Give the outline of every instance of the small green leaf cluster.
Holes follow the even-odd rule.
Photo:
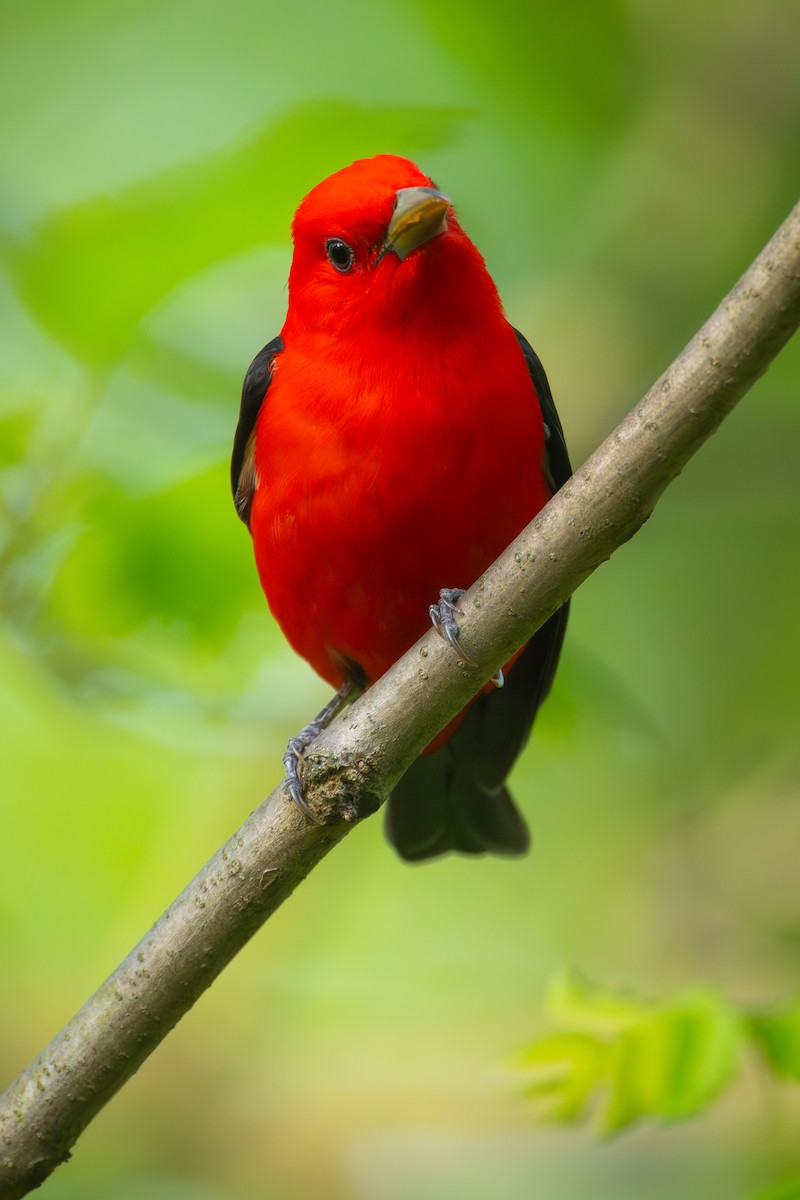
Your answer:
[[[691,1117],[706,1109],[735,1080],[747,1049],[756,1048],[771,1074],[780,1079],[800,1082],[800,1000],[779,1008],[746,1012],[705,987],[694,987],[657,1001],[606,991],[571,973],[557,978],[550,987],[546,1010],[556,1029],[537,1038],[524,1052],[519,1063],[529,1075],[526,1090],[541,1118],[565,1123],[578,1122],[592,1110],[599,1132],[612,1135],[645,1118],[668,1121]]]

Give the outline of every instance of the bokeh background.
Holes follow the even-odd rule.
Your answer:
[[[200,866],[278,780],[283,743],[326,699],[326,688],[284,645],[259,592],[248,540],[229,502],[227,462],[244,368],[283,321],[291,212],[308,187],[352,158],[385,150],[415,157],[449,192],[499,284],[509,314],[545,360],[576,463],[582,461],[698,327],[796,201],[800,152],[800,7],[792,0],[573,0],[569,3],[450,0],[189,3],[185,0],[35,0],[0,8],[0,1080],[10,1080],[87,997]],[[514,1062],[542,1027],[546,981],[570,964],[604,985],[656,996],[699,982],[746,1006],[787,1000],[800,986],[800,739],[798,735],[800,572],[800,346],[792,345],[671,489],[644,531],[580,590],[557,686],[514,781],[534,829],[534,850],[523,862],[447,860],[411,869],[383,843],[379,817],[358,828],[312,875],[96,1122],[42,1193],[54,1200],[307,1200],[417,1200],[754,1197],[800,1175],[798,1099],[744,1061],[739,1082],[700,1120],[598,1140],[588,1128],[553,1129],[535,1118]]]

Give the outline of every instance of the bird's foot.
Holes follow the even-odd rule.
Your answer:
[[[320,820],[306,802],[301,777],[301,769],[306,751],[317,735],[321,732],[324,726],[318,727],[313,721],[289,740],[283,760],[287,787],[296,806],[312,823],[321,824]]]
[[[460,629],[456,615],[459,611],[458,603],[466,593],[464,588],[446,588],[440,590],[438,603],[430,605],[429,614],[435,629],[467,664],[474,667],[479,666],[464,650],[459,639]],[[505,681],[502,669],[489,681],[497,687],[502,687]]]
[[[286,783],[291,796],[298,809],[313,823],[322,824],[321,820],[306,802],[302,778],[302,772],[306,751],[319,734],[321,734],[346,707],[361,694],[365,686],[365,679],[361,676],[348,678],[316,717],[289,740],[283,759]]]

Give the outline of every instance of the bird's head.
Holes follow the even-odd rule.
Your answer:
[[[329,331],[336,334],[376,332],[382,327],[396,329],[427,317],[434,311],[453,320],[470,300],[486,298],[497,305],[496,291],[478,251],[462,231],[449,199],[412,161],[390,154],[357,161],[322,181],[301,202],[293,223],[294,251],[289,281],[289,311],[285,333],[299,328]]]

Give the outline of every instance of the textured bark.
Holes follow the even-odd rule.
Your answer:
[[[320,859],[363,817],[375,811],[420,750],[588,576],[641,527],[666,487],[770,363],[800,323],[800,204],[704,327],[594,455],[468,593],[463,602],[462,637],[465,653],[484,666],[479,671],[463,662],[431,631],[312,745],[306,762],[307,798],[320,823],[308,823],[280,785],[209,862],[140,943],[64,1029],[0,1098],[0,1199],[9,1200],[29,1193],[66,1159],[84,1127],[140,1065],[234,955]]]

